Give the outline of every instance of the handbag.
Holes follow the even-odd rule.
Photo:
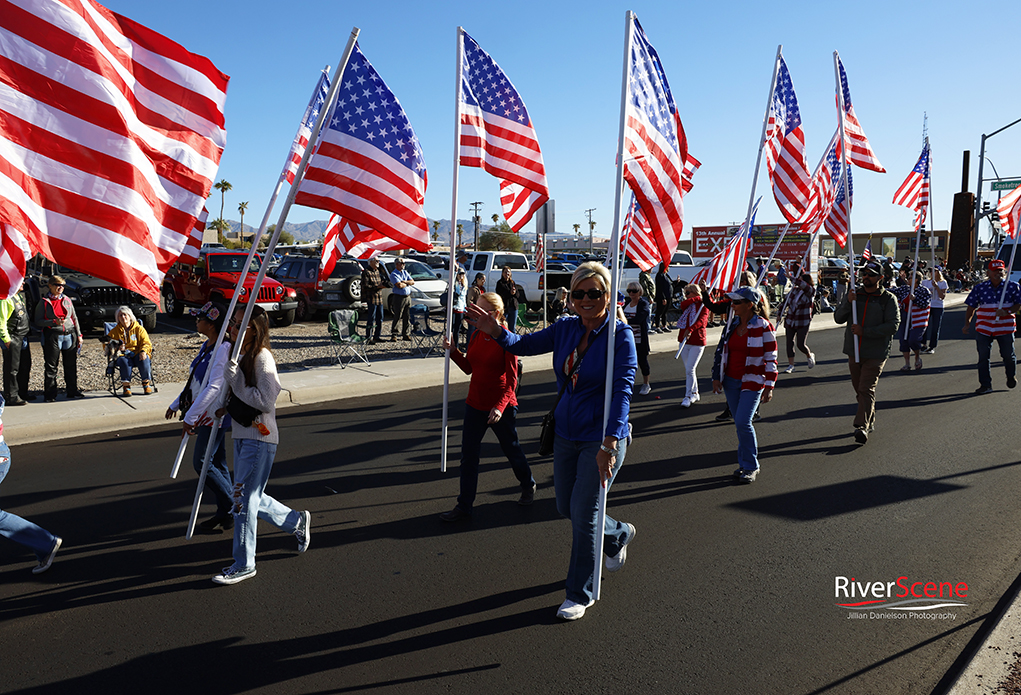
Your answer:
[[[584,352],[573,367],[564,383],[563,387],[559,390],[557,398],[551,410],[543,416],[540,430],[538,451],[537,452],[539,456],[547,456],[553,454],[555,434],[555,412],[567,384],[580,367],[584,357]]]
[[[248,404],[231,391],[229,391],[226,403],[226,410],[233,420],[244,427],[252,427],[255,419],[264,412]]]

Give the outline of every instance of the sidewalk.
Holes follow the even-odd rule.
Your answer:
[[[54,403],[31,402],[28,406],[5,408],[3,415],[4,435],[13,446],[42,441],[121,431],[164,423],[169,427],[179,427],[178,420],[165,421],[165,412],[184,387],[184,383],[160,383],[156,394],[122,399],[107,392],[87,392],[85,399],[70,401],[61,399]],[[277,409],[369,395],[443,385],[443,358],[410,357],[378,361],[369,365],[357,364],[344,368],[334,366],[280,373],[279,378],[283,389],[277,402]],[[676,332],[650,335],[651,353],[677,352]],[[525,375],[551,369],[549,354],[523,358]],[[834,323],[832,312],[813,317],[812,331],[842,328]],[[451,363],[450,384],[466,383],[469,378]],[[709,329],[707,352],[716,347],[722,328]],[[949,294],[945,304],[949,308],[963,304],[966,294]],[[780,356],[781,367],[787,362]]]

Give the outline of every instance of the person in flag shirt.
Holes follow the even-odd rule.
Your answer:
[[[991,260],[987,269],[987,280],[977,284],[971,291],[966,300],[966,321],[961,333],[969,335],[971,320],[975,318],[976,343],[978,354],[978,373],[980,385],[975,394],[984,394],[992,392],[990,361],[992,342],[996,341],[1004,364],[1008,389],[1017,386],[1016,373],[1016,358],[1014,346],[1015,315],[1021,307],[1021,288],[1016,282],[1008,281],[1004,284],[1005,263],[1001,260]]]
[[[807,337],[811,324],[815,298],[815,287],[810,273],[802,273],[786,301],[788,309],[784,323],[786,339],[786,352],[788,360],[788,367],[783,371],[786,375],[794,372],[796,352],[795,347],[806,355],[808,368],[812,369],[815,365],[815,356],[807,345]]]
[[[920,370],[922,366],[921,352],[923,347],[923,337],[928,324],[931,292],[919,283],[912,294],[907,272],[901,269],[898,285],[890,290],[898,298],[903,319],[896,335],[899,341],[900,350],[905,360],[905,364],[900,371],[907,372],[912,370],[910,359],[911,351],[915,356],[914,370]]]
[[[875,424],[875,395],[877,383],[890,352],[892,339],[900,323],[900,315],[896,297],[882,287],[882,267],[875,261],[870,261],[861,268],[860,285],[853,291],[849,291],[845,299],[834,312],[834,321],[838,324],[848,323],[845,333],[843,353],[847,355],[852,385],[857,395],[858,406],[854,421],[855,439],[858,444],[866,444]],[[857,323],[851,323],[853,302],[856,308]],[[855,358],[855,341],[858,341],[858,359]]]

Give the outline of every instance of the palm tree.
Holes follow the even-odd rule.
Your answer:
[[[499,224],[499,215],[495,213],[491,216],[494,224],[494,227]]]
[[[225,193],[230,190],[232,190],[232,185],[225,179],[221,179],[219,182],[215,183],[213,187],[221,192],[221,210],[220,219],[223,220],[223,213],[225,198]]]
[[[249,203],[247,201],[239,203],[238,209],[241,217],[241,230],[240,234],[242,241],[244,238],[244,225],[243,221],[244,215]]]
[[[438,231],[441,225],[440,221],[434,220],[432,223],[433,231],[432,236],[432,240],[434,243],[438,241],[439,237],[439,233]]]
[[[209,228],[217,231],[217,237],[220,244],[224,243],[226,241],[225,236],[225,232],[229,230],[230,228],[229,224],[220,217],[209,222],[205,225]]]
[[[573,224],[573,228],[577,237],[580,238],[581,234],[580,230],[581,226],[580,224]]]
[[[464,229],[463,228],[463,224],[457,224],[456,229],[457,231],[458,247],[460,247],[462,243],[462,237]]]

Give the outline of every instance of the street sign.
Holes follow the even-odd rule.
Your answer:
[[[991,191],[1011,191],[1020,186],[1021,186],[1021,178],[1016,180],[1001,180],[992,182]]]

